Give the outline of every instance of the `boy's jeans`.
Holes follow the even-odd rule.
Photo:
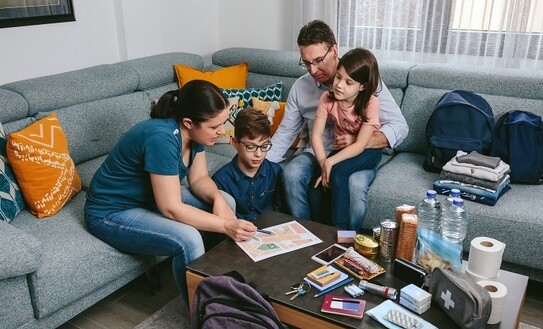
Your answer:
[[[109,213],[104,219],[85,214],[87,226],[93,235],[115,248],[127,253],[163,256],[172,256],[172,267],[175,280],[181,292],[181,296],[188,302],[185,269],[187,263],[203,255],[205,251],[202,236],[196,228],[186,224],[165,218],[159,212],[141,208],[136,208],[114,213]],[[201,201],[192,194],[189,189],[182,186],[182,202],[206,211],[211,211],[211,206]],[[235,203],[232,197],[221,191],[231,207],[235,208]]]

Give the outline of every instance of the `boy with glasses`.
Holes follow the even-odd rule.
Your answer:
[[[273,163],[265,158],[272,145],[270,141],[271,125],[266,115],[257,109],[250,107],[240,111],[237,115],[234,125],[235,133],[231,143],[238,153],[231,162],[220,168],[212,177],[219,189],[231,195],[236,200],[236,217],[252,221],[259,215],[268,211],[280,211],[280,201],[281,195],[279,191],[282,169],[277,163]]]
[[[301,28],[297,39],[300,55],[299,65],[309,72],[297,79],[290,90],[283,119],[272,139],[274,146],[266,158],[275,163],[282,162],[288,149],[302,129],[304,122],[311,131],[318,103],[321,95],[329,90],[336,75],[339,59],[338,46],[333,32],[327,24],[315,19]],[[305,219],[322,220],[324,216],[322,206],[326,206],[330,201],[322,202],[322,189],[314,189],[313,185],[320,174],[320,167],[311,145],[307,145],[303,153],[297,156],[286,165],[283,176],[287,208],[293,216]],[[373,134],[366,148],[395,148],[404,140],[408,132],[408,126],[399,108],[386,86],[381,80],[379,96],[379,120],[382,127]],[[367,193],[378,171],[374,169],[358,171],[349,178],[350,202],[348,230],[357,230],[361,228],[366,208]],[[356,139],[347,134],[334,139],[332,122],[328,119],[322,138],[327,155],[333,149],[341,149],[352,144]]]

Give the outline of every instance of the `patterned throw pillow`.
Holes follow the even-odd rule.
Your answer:
[[[224,125],[225,127],[225,134],[221,136],[217,139],[216,143],[221,144],[229,144],[231,141],[231,139],[234,135],[234,124],[237,114],[240,109],[239,104],[239,97],[232,97],[228,99],[230,107],[229,112],[229,116],[227,120]]]
[[[81,188],[81,181],[69,152],[67,139],[55,112],[46,117],[37,121],[25,128],[8,136],[6,153],[26,201],[31,212],[41,218],[55,215]]]
[[[8,162],[6,154],[6,138],[2,124],[0,122],[0,220],[10,222],[25,206],[23,196],[15,177],[11,166]]]
[[[232,89],[223,89],[222,91],[225,96],[229,98],[238,96],[240,97],[241,107],[244,108],[252,105],[251,98],[254,97],[258,98],[264,101],[280,101],[282,96],[282,83],[280,82],[275,84],[261,88]]]
[[[271,125],[273,125],[276,111],[279,109],[280,105],[278,101],[267,102],[255,97],[251,97],[252,106],[256,109],[257,109],[267,115]],[[275,131],[272,126],[273,133]]]

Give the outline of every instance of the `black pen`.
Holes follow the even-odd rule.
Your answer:
[[[262,229],[257,229],[257,233],[258,232],[266,234],[271,235],[274,233],[268,230]]]

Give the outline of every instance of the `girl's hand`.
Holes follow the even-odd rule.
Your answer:
[[[321,182],[322,180],[322,175],[318,177],[315,183],[314,188],[317,188]]]
[[[353,144],[356,140],[357,137],[353,135],[348,134],[344,134],[337,137],[336,138],[334,141],[334,148],[341,149],[342,149]]]
[[[324,188],[327,189],[329,188],[330,179],[331,171],[332,168],[335,163],[330,159],[332,158],[327,158],[324,163],[322,167],[321,178],[322,176],[322,183]]]
[[[257,229],[255,225],[251,222],[245,220],[237,219],[227,219],[225,222],[225,234],[233,240],[238,242],[245,241],[251,238],[255,234]]]

